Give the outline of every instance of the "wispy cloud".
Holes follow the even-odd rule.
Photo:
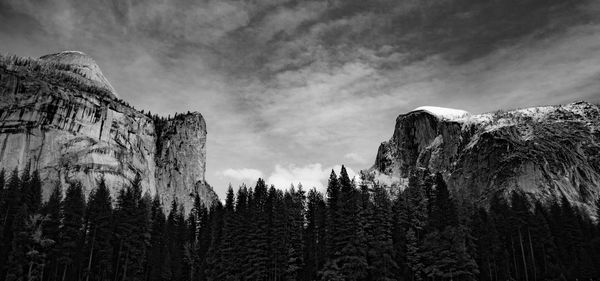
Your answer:
[[[352,152],[353,153],[347,153],[345,156],[344,154],[344,158],[348,159],[356,163],[361,164],[367,164],[368,162],[368,160],[362,156],[356,153]]]
[[[600,4],[596,1],[526,0],[495,1],[491,0],[407,1],[388,0],[306,1],[273,0],[263,1],[214,0],[148,1],[117,0],[99,1],[54,0],[50,1],[18,0],[0,0],[0,51],[29,56],[37,56],[66,49],[81,50],[93,56],[122,97],[137,107],[161,114],[194,110],[201,111],[207,120],[208,130],[207,180],[223,195],[229,182],[256,180],[258,172],[284,188],[293,182],[322,187],[331,167],[346,159],[357,169],[369,167],[380,142],[391,137],[396,116],[422,104],[460,108],[475,112],[548,103],[562,103],[580,99],[599,102],[600,52]],[[249,169],[231,169],[233,164]]]

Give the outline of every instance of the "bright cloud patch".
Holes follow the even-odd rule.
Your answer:
[[[356,153],[348,153],[344,156],[347,160],[348,159],[357,163],[363,164],[368,162],[365,158],[360,155]]]
[[[315,163],[304,166],[288,165],[289,166],[276,165],[274,170],[268,178],[266,183],[275,185],[278,188],[287,188],[292,184],[296,187],[300,182],[305,189],[306,190],[315,187],[317,190],[324,191],[330,174],[332,169],[339,175],[341,169],[341,165],[337,165],[332,167],[324,167],[319,163]],[[350,178],[354,178],[357,174],[350,168],[346,167],[347,172]]]
[[[228,169],[223,171],[222,174],[223,175],[227,177],[235,179],[240,181],[245,180],[256,180],[259,178],[263,177],[263,173],[260,170],[243,168],[241,169]]]

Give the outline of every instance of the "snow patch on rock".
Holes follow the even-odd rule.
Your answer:
[[[462,119],[470,116],[470,113],[466,111],[457,109],[448,108],[432,106],[422,106],[412,110],[415,111],[425,111],[442,119],[451,120],[453,120]]]

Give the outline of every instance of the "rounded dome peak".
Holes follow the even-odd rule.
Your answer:
[[[92,57],[82,52],[78,51],[65,51],[57,53],[46,55],[39,58],[42,60],[55,62],[63,64],[67,64],[72,66],[79,70],[77,74],[83,75],[82,76],[98,83],[102,86],[110,90],[113,95],[117,97],[115,90],[103,74],[99,67],[95,61]]]

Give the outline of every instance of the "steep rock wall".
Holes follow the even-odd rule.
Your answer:
[[[204,190],[209,189],[204,177],[206,161],[206,124],[204,119],[201,114],[197,112],[179,115],[173,119],[156,122],[157,137],[156,152],[156,176],[158,187],[161,193],[161,198],[164,203],[170,202],[174,199],[183,204],[185,209],[189,209],[192,207],[193,197],[196,193],[200,193],[201,197],[216,199],[214,193],[207,193],[203,194]]]
[[[83,86],[78,78],[73,80],[62,70],[70,68],[37,60],[10,59],[3,57],[0,66],[0,167],[10,171],[16,167],[21,170],[29,163],[40,172],[43,182],[43,195],[47,198],[55,184],[65,185],[74,180],[82,181],[86,195],[95,187],[97,179],[104,175],[114,199],[119,189],[131,182],[137,173],[141,174],[143,191],[152,195],[159,193],[167,209],[171,199],[176,198],[189,211],[195,193],[199,194],[207,206],[217,197],[204,181],[205,161],[206,126],[201,114],[179,115],[179,119],[156,121],[127,105],[111,94],[106,94],[104,85],[98,90],[95,83]]]
[[[567,197],[570,201],[591,211],[595,208],[595,201],[600,194],[600,107],[582,101],[568,105],[541,107],[460,117],[449,117],[422,110],[414,111],[398,116],[392,140],[381,143],[374,166],[370,169],[370,173],[394,177],[400,189],[406,185],[408,177],[417,170],[442,173],[453,191],[461,193],[477,200],[485,201],[496,193],[507,194],[513,190],[520,190],[541,200],[555,200],[563,196]]]

